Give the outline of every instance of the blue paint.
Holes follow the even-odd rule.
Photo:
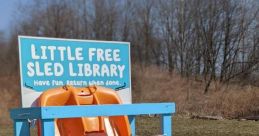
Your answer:
[[[21,127],[21,122],[25,122],[28,118],[32,119],[34,118],[41,119],[43,128],[42,129],[45,136],[50,136],[54,135],[54,118],[70,118],[79,117],[102,116],[114,116],[127,115],[129,116],[130,124],[132,128],[132,135],[134,136],[135,132],[135,116],[145,114],[162,114],[162,119],[161,124],[162,128],[162,132],[164,135],[171,136],[172,134],[171,130],[172,128],[171,124],[172,120],[172,113],[175,113],[175,103],[150,103],[148,104],[135,104],[107,105],[75,106],[55,106],[45,107],[29,108],[25,108],[15,109],[11,110],[11,117],[15,123],[15,131],[16,136],[20,136],[16,134],[24,134],[29,133],[29,126]]]
[[[42,129],[41,127],[42,132],[42,136],[54,136],[55,134],[55,132],[54,125],[55,127],[54,123],[54,119],[45,119],[41,120],[41,125]]]
[[[172,136],[171,127],[172,129],[172,123],[171,125],[172,119],[172,115],[170,114],[162,114],[161,125],[162,129],[160,130],[162,130],[162,134],[165,136]]]
[[[29,120],[24,119],[22,120],[14,120],[14,135],[17,136],[30,136],[30,127],[28,121]]]
[[[135,121],[135,116],[129,116],[129,120],[131,128],[131,136],[135,136],[136,134],[135,135],[136,131],[136,127],[135,129],[136,122]]]
[[[10,115],[12,119],[34,119],[41,118],[41,107],[33,107],[29,108],[22,108],[12,109]]]
[[[163,103],[159,104],[123,104],[117,105],[119,104],[111,105],[99,105],[79,106],[56,106],[42,107],[42,117],[43,119],[54,118],[66,118],[77,117],[86,116],[90,117],[97,116],[110,116],[127,115],[131,115],[152,114],[160,114],[173,113],[174,111],[174,104],[166,103]],[[76,111],[78,112],[73,112]]]

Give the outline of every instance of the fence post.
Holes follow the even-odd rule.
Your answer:
[[[171,132],[172,128],[172,115],[170,114],[162,114],[161,117],[162,115],[161,124],[162,134],[165,136],[172,136],[172,130]]]
[[[135,128],[136,130],[135,125],[135,118],[137,118],[133,115],[127,117],[129,117],[129,120],[131,128],[131,132],[132,136],[135,136],[136,135],[136,131]]]
[[[42,119],[41,122],[41,130],[42,136],[55,136],[55,128],[53,127],[55,127],[54,123],[54,119]]]
[[[14,122],[14,136],[30,136],[30,126],[28,120],[23,119],[19,119],[17,120],[13,120]]]

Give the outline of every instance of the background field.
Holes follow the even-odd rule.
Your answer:
[[[199,94],[200,87],[200,82],[193,80],[187,81],[176,74],[171,77],[162,71],[164,70],[156,67],[150,67],[145,69],[145,71],[140,71],[137,66],[133,66],[133,94],[135,103],[142,102],[176,102],[177,106],[177,113],[173,120],[173,133],[177,136],[183,136],[187,135],[194,136],[208,136],[206,135],[215,136],[236,136],[240,135],[244,136],[257,135],[259,134],[259,121],[239,121],[236,119],[257,113],[252,111],[258,110],[259,99],[258,88],[250,86],[242,87],[232,85],[227,91],[225,86],[220,86],[215,83],[214,87],[209,91],[212,92],[204,96]],[[20,102],[19,99],[20,96],[19,91],[18,79],[13,77],[14,78],[1,79],[5,84],[4,93],[0,95],[2,110],[1,109],[0,132],[0,136],[7,136],[12,135],[12,126],[8,110],[11,108],[18,107]],[[159,134],[160,127],[159,118],[157,117],[152,117],[142,116],[137,118],[137,134],[141,136],[146,136]],[[189,118],[195,115],[204,115],[217,116],[225,118],[224,120],[207,120],[191,119]],[[17,82],[17,85],[10,86],[10,80]],[[10,91],[15,91],[15,94],[7,93]],[[150,74],[155,73],[157,74]]]
[[[259,132],[259,123],[254,121],[248,121],[226,120],[219,121],[207,120],[203,120],[191,119],[180,117],[174,117],[173,120],[173,135],[176,136],[258,136]],[[149,136],[161,134],[160,131],[160,118],[158,117],[154,117],[140,116],[142,117],[137,117],[137,135],[140,136]],[[0,129],[0,135],[3,136],[8,136],[12,135],[12,126],[8,125],[6,126],[1,126]],[[33,131],[35,136],[35,131]]]

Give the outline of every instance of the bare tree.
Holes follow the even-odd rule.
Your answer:
[[[238,0],[158,0],[124,0],[120,1],[112,0],[79,0],[75,1],[65,0],[48,0],[44,1],[33,1],[30,6],[22,5],[18,8],[19,17],[15,21],[13,29],[10,37],[8,53],[13,54],[17,53],[17,34],[27,35],[72,38],[94,39],[109,40],[121,40],[131,42],[132,61],[133,61],[143,66],[156,65],[160,67],[165,67],[170,74],[177,73],[184,77],[189,77],[194,76],[203,80],[204,84],[204,93],[208,92],[211,82],[218,80],[223,83],[228,83],[235,79],[248,79],[254,72],[258,71],[259,58],[258,41],[258,21],[259,3],[255,0],[248,1]],[[14,54],[11,58],[10,71],[17,71],[18,67],[18,56]],[[19,18],[23,15],[23,19]]]

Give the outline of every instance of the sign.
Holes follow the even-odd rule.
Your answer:
[[[123,103],[131,103],[131,88],[130,65],[130,44],[127,42],[99,41],[85,40],[65,39],[55,38],[33,37],[25,36],[19,36],[19,45],[20,71],[21,81],[22,103],[22,107],[29,107],[34,106],[35,101],[43,91],[45,91],[51,88],[58,87],[65,85],[72,85],[78,87],[83,87],[91,85],[97,85],[102,86],[116,90],[122,99]]]

